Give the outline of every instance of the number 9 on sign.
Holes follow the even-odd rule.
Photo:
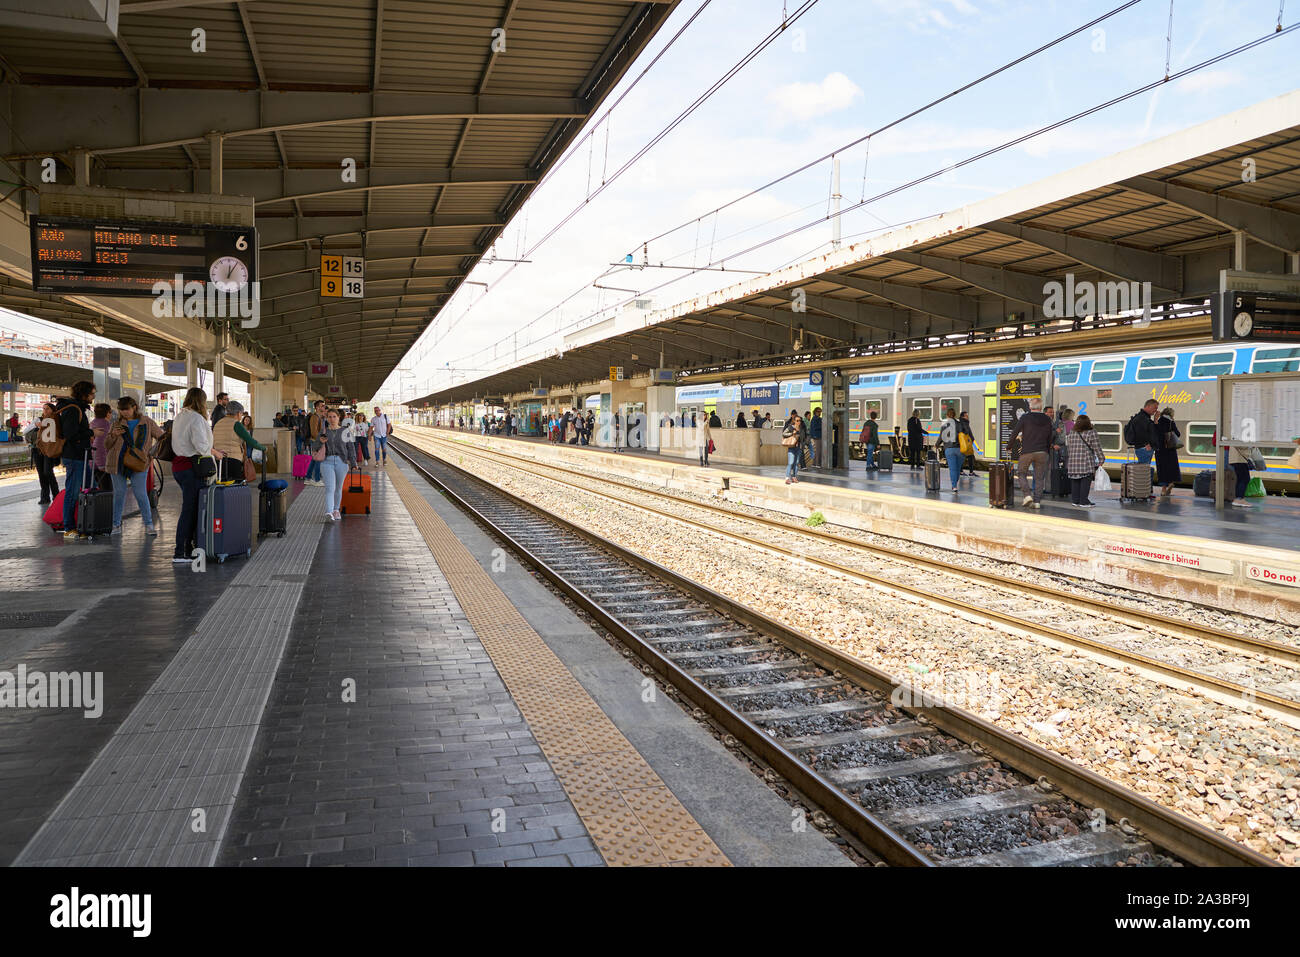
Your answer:
[[[330,276],[322,276],[320,292],[322,297],[328,297],[339,298],[341,295],[341,281],[339,278]]]

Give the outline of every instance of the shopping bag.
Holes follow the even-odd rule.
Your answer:
[[[1266,493],[1261,477],[1252,477],[1249,481],[1245,493],[1245,497],[1264,497]]]
[[[1112,482],[1104,467],[1099,466],[1094,477],[1093,491],[1110,491],[1112,488]]]

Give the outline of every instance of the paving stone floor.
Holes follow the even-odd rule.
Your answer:
[[[0,670],[15,673],[21,664],[31,671],[103,672],[103,714],[87,719],[82,710],[43,708],[0,708],[0,866],[9,866],[139,701],[243,565],[240,560],[210,565],[204,575],[170,563],[179,494],[169,475],[164,488],[156,538],[146,537],[129,494],[122,534],[87,542],[65,542],[40,521],[44,511],[37,503],[34,482],[27,497],[10,491],[0,509],[0,612],[68,612],[57,624],[23,628],[17,619],[0,620]]]
[[[376,472],[370,517],[351,517],[325,528],[218,861],[226,865],[600,865],[602,860],[397,495],[382,472]],[[355,702],[343,700],[350,682],[355,683]]]

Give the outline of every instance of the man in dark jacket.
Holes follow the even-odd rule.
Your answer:
[[[78,495],[84,483],[84,471],[86,456],[91,451],[94,434],[90,426],[90,409],[96,394],[96,388],[93,382],[82,379],[73,385],[70,396],[59,399],[55,407],[64,441],[61,458],[65,471],[63,510],[64,539],[78,539],[74,514]]]
[[[214,427],[218,421],[226,415],[227,405],[229,401],[228,393],[222,392],[216,396],[214,408],[211,414],[211,423]]]
[[[877,418],[877,412],[873,410],[869,414],[869,418],[864,424],[860,434],[860,441],[863,446],[866,459],[866,471],[877,470],[877,451],[880,442],[879,429]]]
[[[925,438],[930,434],[924,428],[918,413],[914,407],[911,417],[907,420],[909,463],[912,469],[923,468],[922,450],[925,443]]]
[[[1155,417],[1160,405],[1156,399],[1148,399],[1137,413],[1130,420],[1125,430],[1124,440],[1134,447],[1137,461],[1142,464],[1149,464],[1156,449],[1160,448],[1160,436],[1155,423]]]
[[[1010,438],[1014,441],[1018,435],[1021,441],[1020,453],[1016,462],[1021,491],[1025,493],[1022,505],[1041,509],[1040,499],[1047,486],[1047,473],[1049,454],[1053,441],[1054,425],[1050,417],[1042,412],[1042,399],[1032,397],[1029,401],[1030,410],[1020,417],[1013,428]],[[1034,474],[1032,491],[1028,472],[1032,466]]]
[[[823,423],[821,407],[813,410],[811,419],[808,423],[808,434],[812,450],[811,462],[813,466],[820,467],[822,456]]]

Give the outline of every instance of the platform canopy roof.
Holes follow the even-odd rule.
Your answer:
[[[70,182],[77,150],[90,151],[90,186],[208,192],[212,132],[220,133],[222,192],[256,198],[263,316],[248,348],[264,347],[287,372],[325,355],[348,396],[373,394],[668,17],[679,0],[122,0],[116,30],[96,20],[94,0],[51,0],[47,14],[27,0],[0,0],[1,110],[10,128],[0,127],[0,152],[9,162],[26,163],[30,182],[39,180],[39,159],[53,155],[63,163],[59,182]],[[318,270],[321,250],[367,258],[365,300],[321,300]],[[115,329],[108,333],[132,346],[170,355],[170,343],[137,341]],[[57,318],[78,326],[86,318],[73,312]],[[355,182],[341,176],[348,161],[356,166]],[[194,52],[200,28],[205,52]]]
[[[1242,233],[1247,270],[1278,273],[1293,269],[1289,255],[1300,249],[1300,90],[1161,139],[659,311],[642,313],[629,310],[565,338],[564,347],[412,401],[411,405],[442,405],[608,378],[610,366],[622,366],[627,377],[662,365],[725,378],[739,368],[816,361],[824,356],[842,365],[902,342],[915,349],[1004,329],[1023,330],[1044,322],[1045,283],[1072,274],[1077,281],[1150,283],[1155,304],[1202,303],[1219,285],[1219,270],[1234,268],[1237,233]],[[916,364],[943,361],[934,355],[916,356]],[[807,311],[793,310],[798,289]]]
[[[93,369],[70,359],[44,356],[34,353],[0,346],[0,378],[17,383],[20,387],[31,386],[33,391],[46,391],[57,392],[68,389],[76,382],[82,380],[93,380]],[[146,393],[151,394],[174,390],[182,386],[158,380],[146,380]]]

